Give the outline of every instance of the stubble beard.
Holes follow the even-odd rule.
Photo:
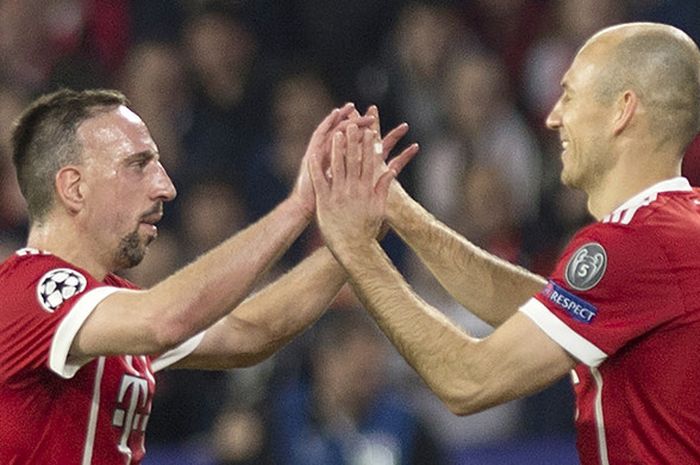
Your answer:
[[[154,237],[149,237],[145,240],[140,237],[137,231],[133,231],[122,238],[116,251],[115,261],[118,269],[127,269],[137,266],[144,258],[146,254],[148,245],[153,241]]]
[[[593,141],[592,146],[586,153],[579,152],[576,160],[570,159],[568,170],[563,166],[560,179],[565,186],[583,191],[589,194],[599,189],[600,184],[603,182],[609,172],[614,166],[613,158],[603,155],[605,152],[605,146],[597,141]]]

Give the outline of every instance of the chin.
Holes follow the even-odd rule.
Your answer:
[[[130,233],[122,239],[116,252],[115,262],[118,264],[118,269],[126,269],[134,267],[141,263],[145,257],[149,243],[155,239],[155,236],[149,236],[142,238],[136,233]]]

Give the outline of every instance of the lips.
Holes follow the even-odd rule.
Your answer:
[[[144,213],[140,219],[140,222],[146,224],[150,225],[154,225],[160,221],[163,217],[163,213],[162,204],[158,204],[148,211]]]
[[[162,218],[162,213],[153,215],[146,216],[141,218],[141,223],[147,224],[150,225],[156,225]]]
[[[149,242],[157,237],[158,231],[156,224],[163,218],[162,204],[158,205],[147,212],[140,218],[140,225],[144,227],[148,232],[151,237],[149,240]]]

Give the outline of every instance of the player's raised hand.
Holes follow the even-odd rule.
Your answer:
[[[361,115],[357,112],[353,103],[348,103],[341,107],[333,109],[319,124],[312,135],[301,163],[300,170],[292,194],[297,199],[309,218],[312,218],[315,210],[315,198],[308,171],[308,159],[314,154],[318,155],[323,166],[327,167],[330,162],[330,154],[333,136],[337,131],[345,131],[349,124],[353,124],[360,128],[370,127],[374,117],[370,115]]]
[[[331,152],[330,178],[326,176],[319,156],[312,156],[309,160],[309,170],[316,196],[317,215],[319,226],[328,246],[334,251],[344,248],[368,243],[376,237],[383,219],[389,184],[396,174],[395,170],[389,169],[377,177],[376,170],[380,168],[375,160],[377,156],[375,152],[376,135],[373,130],[359,128],[351,123],[347,128],[346,133],[335,132]]]
[[[419,145],[416,143],[411,144],[394,157],[387,163],[386,162],[390,154],[394,149],[400,140],[408,133],[409,127],[407,123],[401,123],[386,134],[385,136],[381,137],[381,126],[378,107],[372,104],[368,109],[364,116],[372,117],[371,123],[371,127],[380,137],[379,143],[375,145],[375,153],[378,155],[377,160],[386,165],[380,168],[375,172],[379,175],[391,168],[398,174],[419,151]]]

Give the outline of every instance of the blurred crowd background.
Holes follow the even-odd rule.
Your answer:
[[[385,130],[405,120],[412,127],[405,143],[420,142],[421,153],[400,177],[402,184],[437,217],[486,250],[546,276],[573,231],[590,221],[582,194],[559,186],[559,136],[544,129],[544,119],[560,93],[559,81],[580,44],[600,27],[631,20],[663,21],[680,27],[700,42],[700,3],[696,0],[514,0],[429,1],[372,0],[208,1],[200,0],[0,0],[0,258],[23,246],[27,227],[24,205],[14,178],[8,141],[13,119],[35,95],[60,88],[110,87],[122,90],[150,128],[180,195],[168,206],[157,240],[143,264],[125,274],[141,286],[150,286],[271,209],[291,190],[310,133],[331,108],[351,100],[362,110],[377,103]],[[567,379],[535,396],[465,418],[454,417],[438,402],[364,314],[350,290],[345,290],[318,324],[270,360],[257,367],[223,373],[176,371],[159,374],[154,414],[149,424],[147,465],[182,464],[382,465],[543,463],[574,464],[572,393]],[[490,329],[452,301],[395,236],[389,235],[383,245],[419,293],[475,335],[487,335]],[[269,276],[270,281],[321,244],[319,234],[311,227]],[[683,172],[697,185],[700,180],[700,141],[690,146]]]

